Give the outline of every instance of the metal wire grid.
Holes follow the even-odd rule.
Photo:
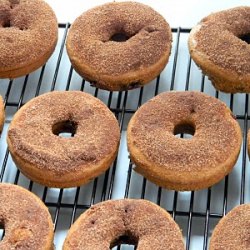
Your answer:
[[[126,184],[124,189],[122,190],[124,198],[137,198],[148,199],[147,193],[154,189],[155,193],[153,201],[168,210],[179,224],[183,232],[186,244],[186,249],[208,249],[208,243],[211,232],[218,220],[225,215],[228,210],[229,184],[229,176],[218,186],[223,198],[219,201],[222,205],[222,209],[218,212],[213,212],[211,204],[212,196],[212,188],[196,192],[179,192],[166,190],[156,186],[149,182],[144,178],[138,176],[133,171],[133,165],[128,159],[128,164],[126,168]],[[28,180],[22,175],[18,169],[14,169],[12,160],[9,156],[9,152],[7,148],[1,153],[0,182],[5,182],[5,175],[9,175],[8,168],[12,167],[11,174],[15,175],[13,183],[21,185],[40,196],[50,210],[55,226],[56,239],[59,237],[61,239],[55,241],[58,250],[62,244],[61,237],[57,236],[64,230],[63,238],[65,237],[67,230],[79,215],[93,204],[102,201],[113,198],[113,193],[116,188],[120,188],[115,183],[117,169],[119,166],[119,158],[121,158],[121,150],[110,169],[100,177],[92,181],[89,185],[71,189],[54,189],[43,187]],[[114,113],[119,122],[121,132],[126,131],[126,116],[130,117],[144,102],[144,89],[143,87],[138,90],[137,104],[135,108],[127,108],[128,104],[131,100],[128,91],[118,92],[106,92],[106,104]],[[249,116],[248,115],[248,106],[249,100],[247,94],[239,97],[244,99],[244,114],[239,114],[235,116],[241,123],[243,131],[243,143],[241,157],[241,169],[239,199],[241,204],[245,202],[247,153],[247,133]],[[179,48],[181,35],[190,33],[190,29],[178,28],[173,28],[172,31],[175,36],[172,55],[173,62],[171,66],[170,90],[175,90],[176,69],[179,56]],[[9,80],[4,96],[4,103],[6,108],[11,107],[17,110],[24,104],[24,95],[27,90],[27,86],[29,75],[24,78],[19,99],[14,101],[9,100],[10,93],[13,91],[13,80]],[[64,32],[62,37],[50,91],[54,91],[60,68],[64,51],[64,47],[68,31],[70,24],[59,24],[59,28]],[[43,80],[44,75],[46,68],[46,63],[37,73],[39,76],[36,87],[35,96],[39,96]],[[190,90],[190,80],[192,61],[189,56],[186,68],[186,75],[185,90]],[[159,75],[154,84],[153,92],[154,96],[161,92],[161,79]],[[70,89],[73,72],[73,68],[70,66],[65,91]],[[232,94],[227,96],[230,108],[234,111],[234,105],[235,95]],[[204,211],[195,211],[196,203],[199,202],[199,197],[202,197]],[[206,78],[205,76],[200,74],[200,91],[204,92]],[[84,78],[79,89],[86,92],[86,86]],[[101,90],[94,88],[94,96],[99,98]],[[88,202],[82,202],[80,197],[85,196],[89,197]],[[200,244],[197,248],[197,226],[199,229],[199,240]],[[67,226],[57,226],[65,221],[66,216],[68,218],[66,222]],[[125,246],[118,246],[117,249],[131,249]],[[220,93],[215,90],[215,96],[219,99]],[[64,201],[64,196],[70,197],[70,201]],[[141,178],[141,182],[138,182],[136,178]],[[136,188],[136,195],[132,194]],[[2,230],[2,239],[4,235],[4,230]],[[186,209],[181,209],[183,204]],[[2,135],[1,141],[5,140]]]

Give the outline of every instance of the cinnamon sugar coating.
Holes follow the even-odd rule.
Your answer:
[[[213,232],[210,243],[210,250],[249,250],[249,238],[250,230],[249,226],[250,214],[250,204],[245,204],[236,207],[232,210],[224,217],[218,223]]]
[[[1,0],[0,3],[0,76],[9,71],[17,70],[24,67],[31,67],[31,65],[44,58],[50,56],[56,45],[58,29],[57,26],[57,21],[54,13],[47,3],[41,0],[21,0],[16,4],[12,4],[11,1],[5,0]]]
[[[143,72],[163,59],[165,67],[170,52],[172,37],[170,27],[161,15],[148,6],[134,2],[112,2],[94,8],[84,13],[75,20],[70,29],[67,41],[67,50],[72,63],[76,70],[88,80],[92,81],[100,87],[110,89],[109,83],[105,76],[109,76],[112,83],[112,78],[117,78],[116,80],[121,81],[119,77],[123,77],[125,82],[127,78],[134,74],[134,85],[143,83],[143,79],[140,78]],[[129,39],[122,42],[116,42],[111,39],[114,34],[123,34]]]
[[[6,184],[0,183],[0,198],[1,202],[0,211],[0,224],[4,226],[5,232],[4,238],[0,243],[0,249],[16,249],[25,250],[29,249],[44,250],[51,250],[53,247],[53,224],[48,210],[39,198],[27,190],[18,186],[10,184]]]
[[[241,132],[240,127],[227,106],[217,99],[198,92],[167,92],[159,95],[149,101],[140,108],[131,119],[128,129],[128,146],[132,159],[136,165],[135,170],[144,175],[150,180],[164,187],[180,190],[190,190],[203,188],[212,185],[220,180],[232,169],[240,151],[241,141]],[[192,139],[184,139],[175,137],[174,134],[179,132],[194,132]]]
[[[157,205],[145,200],[138,200],[126,199],[124,200],[120,200],[106,201],[93,206],[80,216],[78,220],[73,225],[70,230],[64,243],[63,249],[66,250],[71,249],[100,250],[109,249],[120,243],[128,243],[136,245],[138,250],[148,250],[152,249],[161,250],[184,250],[184,245],[181,232],[178,226],[169,214]]]
[[[38,170],[45,173],[48,172],[52,174],[51,181],[48,176],[44,178],[44,182],[48,185],[60,185],[73,186],[88,181],[107,169],[111,163],[110,161],[115,157],[119,142],[119,136],[120,136],[118,123],[115,117],[102,102],[90,95],[79,91],[61,91],[59,92],[55,91],[35,98],[30,101],[17,112],[9,128],[8,135],[8,143],[12,155],[18,166],[18,157],[30,164]],[[58,133],[67,131],[75,133],[73,137],[65,138],[57,135]],[[74,172],[76,176],[81,175],[83,180],[75,183],[69,178],[77,178],[73,176],[66,179],[67,175],[73,174]],[[68,185],[59,182],[64,179],[68,182],[73,182]],[[32,178],[28,173],[25,174]],[[86,177],[83,176],[86,171]]]

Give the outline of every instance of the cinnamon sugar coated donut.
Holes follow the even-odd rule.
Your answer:
[[[221,91],[230,93],[243,92],[250,93],[250,50],[248,34],[250,33],[250,7],[237,7],[230,9],[214,13],[202,19],[198,25],[192,29],[189,39],[189,48],[191,56],[196,63],[211,80],[216,89]]]
[[[170,54],[172,38],[171,30],[168,24],[162,16],[150,7],[140,3],[132,2],[111,2],[91,9],[84,13],[75,20],[70,29],[67,40],[67,51],[71,62],[76,71],[87,80],[97,87],[109,90],[122,90],[135,88],[143,85],[149,82],[157,76],[164,68],[168,60]]]
[[[231,171],[238,157],[240,150],[242,138],[240,126],[233,116],[230,110],[224,103],[217,99],[200,92],[176,92],[172,91],[163,93],[155,97],[140,107],[131,119],[129,123],[127,133],[128,147],[131,159],[136,165],[135,170],[157,185],[170,189],[179,190],[195,190],[209,187],[219,181]],[[193,137],[189,139],[179,138],[174,135],[184,133],[193,134]]]
[[[54,91],[35,98],[26,103],[15,115],[9,127],[7,139],[9,149],[13,159],[23,174],[32,180],[47,186],[56,187],[72,187],[81,185],[88,182],[102,173],[109,168],[116,156],[119,144],[120,135],[118,123],[115,117],[109,109],[98,99],[88,94],[78,91]],[[73,137],[66,138],[59,135],[63,132],[69,132],[73,134]]]
[[[53,250],[53,225],[50,213],[47,208],[37,196],[25,189],[16,185],[0,183],[0,198],[1,202],[0,211],[0,225],[4,227],[5,231],[4,237],[0,242],[0,249],[4,250],[11,249],[25,250],[29,249],[44,250]]]
[[[209,250],[249,250],[249,240],[250,230],[249,226],[250,214],[250,204],[245,204],[236,207],[232,210],[224,217],[220,220],[218,224],[213,231],[212,236],[210,242],[210,246]]]
[[[1,134],[4,124],[5,114],[4,110],[4,106],[2,97],[0,95],[0,132]]]
[[[95,205],[90,208],[80,216],[70,229],[63,245],[63,250],[78,250],[82,249],[87,250],[108,250],[117,245],[122,244],[127,244],[136,245],[138,250],[185,250],[181,232],[178,226],[169,214],[160,207],[146,200],[138,200],[126,199],[124,200],[113,200],[103,202]]]
[[[58,30],[56,17],[53,11],[47,3],[41,0],[1,0],[0,3],[0,78],[15,78],[29,73],[35,70],[44,64],[51,55],[55,48],[58,34]]]

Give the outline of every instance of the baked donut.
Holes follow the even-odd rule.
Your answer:
[[[15,115],[11,123],[8,131],[7,140],[10,152],[14,161],[24,175],[36,182],[51,187],[72,187],[79,186],[88,182],[102,173],[109,168],[116,156],[119,144],[120,135],[118,123],[115,117],[109,109],[98,99],[88,94],[78,91],[54,91],[40,96],[33,99],[24,105]],[[59,135],[64,132],[73,133],[73,137],[66,138]]]
[[[243,92],[250,93],[250,67],[249,63],[250,59],[250,48],[248,44],[249,42],[247,36],[250,32],[250,7],[237,7],[231,9],[214,13],[206,17],[195,27],[191,31],[188,42],[191,56],[196,63],[210,79],[217,90],[230,93]]]
[[[0,249],[16,249],[25,250],[29,249],[44,250],[53,250],[53,225],[50,213],[47,208],[37,196],[25,189],[16,185],[0,183],[0,198],[1,202],[0,211],[0,225],[4,227],[5,231],[4,238],[0,242]]]
[[[250,230],[249,226],[250,214],[250,204],[245,204],[236,207],[232,210],[224,217],[220,220],[218,224],[215,228],[212,235],[210,242],[210,250],[249,250],[249,238]]]
[[[47,3],[41,0],[1,0],[0,3],[0,78],[13,78],[25,75],[37,69],[45,63],[51,55],[55,48],[58,34],[58,29],[56,17],[53,11]]]
[[[128,244],[137,245],[137,250],[149,250],[153,249],[158,250],[185,250],[181,232],[178,226],[169,214],[163,209],[151,202],[144,200],[138,200],[126,199],[124,200],[111,200],[99,203],[93,206],[80,216],[70,229],[63,245],[63,250],[81,250],[79,249],[90,250],[94,249],[99,250],[110,249],[115,246],[121,244]]]
[[[97,87],[109,90],[123,90],[135,88],[144,85],[156,77],[162,71],[166,64],[170,54],[172,37],[171,30],[168,24],[162,16],[150,7],[140,3],[132,2],[111,2],[91,9],[84,13],[76,19],[70,28],[66,43],[68,55],[73,66],[77,72],[87,80]]]
[[[130,120],[127,131],[127,135],[128,147],[131,159],[136,165],[135,170],[157,185],[170,189],[179,190],[195,190],[209,187],[219,181],[231,171],[238,157],[240,150],[242,138],[240,126],[233,116],[229,108],[222,102],[215,98],[199,92],[176,92],[172,91],[163,93],[155,97],[140,107]],[[181,133],[187,133],[194,136],[188,139],[179,138],[174,136]]]
[[[0,132],[1,134],[4,124],[5,114],[4,110],[4,106],[2,97],[0,95]]]

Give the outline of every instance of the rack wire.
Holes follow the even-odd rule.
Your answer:
[[[52,57],[44,66],[35,72],[22,78],[11,80],[0,80],[0,92],[3,97],[6,110],[6,120],[0,143],[0,182],[8,182],[20,185],[37,194],[44,202],[51,212],[55,227],[55,241],[56,249],[61,249],[67,231],[80,214],[94,204],[108,199],[127,198],[139,198],[151,200],[168,211],[180,226],[182,230],[187,250],[198,249],[208,250],[209,240],[213,228],[224,215],[235,206],[249,201],[249,171],[247,167],[249,163],[247,156],[247,134],[249,118],[248,112],[249,98],[247,94],[224,94],[215,90],[207,78],[200,71],[192,61],[188,53],[187,44],[187,39],[190,29],[184,28],[172,28],[173,40],[172,53],[168,65],[161,75],[147,86],[134,90],[118,92],[109,92],[92,87],[75,73],[69,62],[65,49],[65,42],[70,24],[59,24],[60,37],[57,48]],[[168,190],[158,187],[133,171],[133,165],[129,158],[126,146],[126,127],[130,118],[142,104],[160,92],[170,90],[195,90],[207,93],[221,99],[231,108],[240,124],[243,132],[243,144],[239,158],[232,173],[219,183],[210,188],[194,192],[180,192]],[[102,175],[86,185],[78,188],[62,189],[48,188],[32,182],[20,173],[11,159],[6,143],[6,135],[8,126],[15,112],[30,99],[45,92],[57,90],[69,90],[76,89],[88,92],[100,99],[113,111],[119,123],[121,132],[121,141],[119,153],[111,168]],[[118,249],[132,249],[136,248],[123,245],[116,247]],[[0,233],[0,238],[4,237],[4,229]]]

